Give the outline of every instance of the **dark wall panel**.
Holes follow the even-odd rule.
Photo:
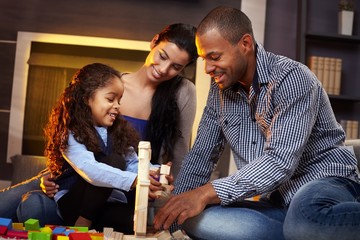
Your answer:
[[[10,110],[12,84],[14,68],[15,55],[16,45],[15,43],[0,43],[0,109],[5,109]],[[4,127],[2,126],[2,124],[0,128]]]
[[[296,33],[297,25],[297,1],[280,0],[272,1],[267,0],[267,8],[265,30],[265,37],[264,42],[265,48],[269,51],[289,57],[295,59],[296,57],[296,45],[297,37]]]

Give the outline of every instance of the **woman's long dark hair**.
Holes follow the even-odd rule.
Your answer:
[[[179,127],[180,112],[176,98],[178,90],[182,83],[183,77],[177,76],[169,80],[162,82],[157,88],[152,99],[152,110],[149,118],[149,122],[146,131],[146,140],[151,141],[152,155],[152,163],[165,163],[173,160],[174,151],[173,147],[179,137],[182,137]],[[171,42],[177,45],[181,49],[186,51],[189,55],[189,61],[188,65],[195,61],[198,57],[195,42],[195,37],[196,27],[187,24],[177,23],[168,26],[161,31],[155,44],[158,44],[163,41]],[[160,155],[162,146],[164,151],[160,157]],[[159,162],[161,156],[163,161]]]
[[[66,150],[68,145],[69,130],[73,133],[76,140],[85,145],[87,149],[95,154],[101,151],[99,140],[94,124],[91,109],[87,102],[97,89],[104,87],[112,81],[116,77],[121,79],[119,72],[109,66],[99,63],[93,63],[85,66],[75,73],[69,85],[64,91],[53,108],[46,126],[44,132],[46,140],[45,153],[47,157],[47,166],[54,175],[61,175],[65,161],[62,156],[62,152]],[[129,147],[133,146],[136,150],[139,139],[138,135],[128,122],[123,119],[122,116],[118,115],[112,126],[108,128],[108,134],[112,141],[113,151],[118,154],[123,155],[129,151]]]

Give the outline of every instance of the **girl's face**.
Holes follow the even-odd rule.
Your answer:
[[[152,48],[149,54],[146,59],[145,64],[147,67],[147,75],[150,80],[158,82],[162,82],[170,79],[174,77],[180,73],[186,65],[190,62],[189,55],[186,51],[181,49],[175,44],[171,42],[166,41],[162,41],[156,45],[152,44]]]
[[[94,92],[88,101],[88,105],[90,106],[95,126],[108,127],[112,125],[116,118],[120,113],[119,111],[120,101],[122,97],[124,90],[123,84],[118,77],[115,77],[110,80],[106,86],[98,89]]]

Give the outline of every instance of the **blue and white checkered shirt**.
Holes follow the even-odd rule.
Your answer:
[[[237,168],[237,172],[227,177],[212,181],[212,185],[221,201],[221,205],[225,205],[257,195],[270,193],[275,190],[279,191],[285,205],[289,204],[296,191],[303,185],[312,180],[329,176],[346,177],[357,180],[356,160],[350,151],[342,147],[346,135],[336,120],[327,95],[314,74],[304,65],[288,58],[265,51],[259,43],[257,49],[257,68],[253,83],[248,94],[240,87],[234,87],[221,91],[216,83],[212,84],[193,148],[185,158],[181,171],[175,183],[175,194],[196,188],[208,182],[226,142],[228,143],[233,153]]]

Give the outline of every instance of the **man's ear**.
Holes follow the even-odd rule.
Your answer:
[[[150,43],[150,49],[152,49],[158,44],[159,34],[156,34],[153,38],[151,42]]]
[[[249,34],[244,34],[243,36],[238,43],[238,46],[242,48],[240,49],[252,49],[254,45],[254,42],[252,36]]]

